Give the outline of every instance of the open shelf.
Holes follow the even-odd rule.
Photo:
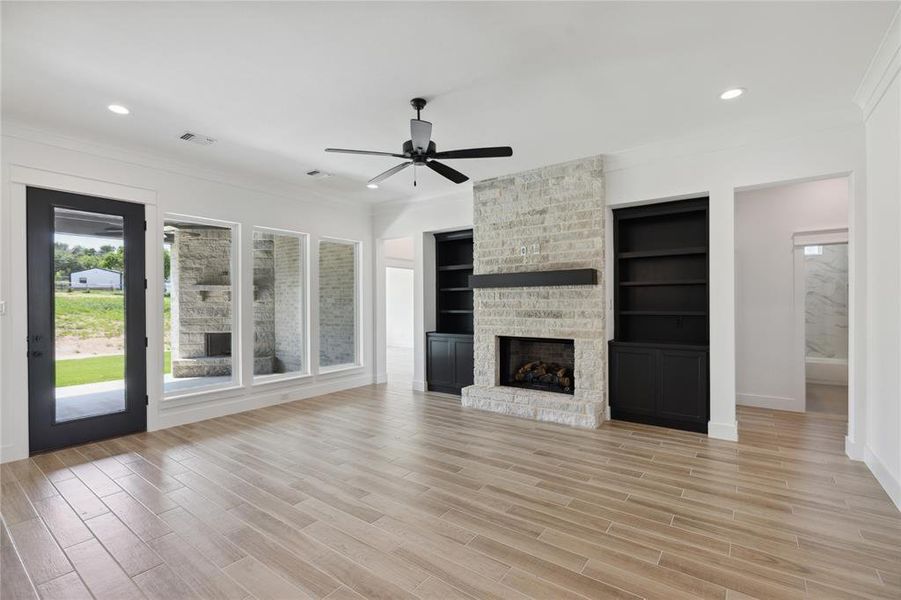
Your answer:
[[[473,333],[473,293],[469,279],[473,271],[473,242],[471,229],[452,232],[435,234],[435,240],[437,307],[437,331],[441,333],[469,334]]]
[[[674,256],[695,255],[702,255],[707,253],[707,246],[695,246],[693,247],[675,248],[656,250],[634,251],[622,252],[617,255],[618,259],[648,258]]]
[[[660,280],[638,281],[621,281],[618,285],[628,287],[651,286],[656,286],[707,285],[707,279],[686,279],[684,280]]]
[[[708,315],[706,311],[653,311],[631,310],[620,311],[620,315],[635,316],[690,316],[695,317]]]

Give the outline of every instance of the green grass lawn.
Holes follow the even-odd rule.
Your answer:
[[[56,386],[60,387],[124,379],[124,355],[112,355],[60,360],[56,362]],[[164,355],[164,373],[169,374],[171,370],[171,353],[167,351]]]
[[[57,337],[76,337],[81,339],[94,338],[113,338],[122,337],[124,330],[124,298],[122,293],[97,291],[89,292],[59,292],[55,294],[55,325]],[[169,331],[170,315],[170,297],[164,297],[164,331]]]

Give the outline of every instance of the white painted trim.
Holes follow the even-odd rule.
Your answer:
[[[214,404],[190,405],[161,413],[153,429],[147,429],[153,431],[241,412],[332,393],[371,384],[371,377],[365,374],[361,374],[350,377],[339,378],[299,388],[292,388],[247,396],[237,396],[227,401]]]
[[[812,357],[808,356],[805,360],[805,378],[808,383],[842,386],[848,386],[848,363],[847,359],[839,358],[828,358]]]
[[[49,171],[16,164],[11,164],[10,169],[10,182],[32,187],[36,187],[136,203],[155,205],[157,201],[157,192],[154,190],[62,173]]]
[[[901,509],[901,482],[894,478],[890,471],[879,459],[872,451],[868,445],[864,451],[864,462],[887,493],[897,508]]]
[[[837,227],[824,229],[807,231],[800,231],[793,233],[793,245],[801,247],[811,245],[847,244],[849,240],[848,227]]]
[[[864,448],[859,444],[855,443],[849,436],[845,436],[845,452],[848,457],[853,460],[862,461],[864,460],[865,452]]]
[[[412,381],[412,388],[414,391],[425,392],[426,390],[426,386],[424,381],[423,381],[416,380]]]
[[[896,13],[868,67],[866,72],[854,96],[854,102],[858,104],[863,111],[864,119],[868,118],[901,70],[901,7]]]
[[[708,437],[721,440],[737,442],[738,440],[738,435],[737,422],[733,421],[732,423],[718,423],[711,421],[708,424]]]
[[[737,402],[738,405],[760,408],[798,412],[805,412],[805,402],[796,398],[772,396],[753,394],[737,393]]]
[[[377,374],[376,374],[374,378],[374,383],[377,384],[384,384],[388,382],[388,377],[386,372],[382,372]]]

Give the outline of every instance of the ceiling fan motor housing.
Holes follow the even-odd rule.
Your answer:
[[[436,145],[434,141],[430,141],[426,153],[421,154],[414,151],[413,143],[412,140],[408,140],[403,143],[402,153],[409,156],[414,163],[424,163],[428,154],[432,154],[436,152]]]

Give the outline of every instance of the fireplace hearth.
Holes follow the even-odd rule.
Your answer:
[[[499,384],[503,386],[516,387],[574,395],[575,384],[574,369],[574,341],[565,339],[499,336],[498,340],[499,348]]]

